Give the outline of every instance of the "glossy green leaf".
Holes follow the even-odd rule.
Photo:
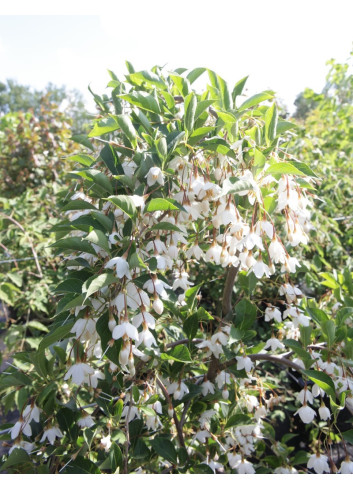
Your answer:
[[[186,97],[185,102],[184,124],[185,128],[190,134],[193,130],[194,125],[195,121],[195,117],[197,104],[197,98],[194,92],[192,92]]]
[[[100,247],[104,250],[110,255],[110,251],[109,242],[107,237],[102,231],[95,229],[89,233],[85,239],[90,242]]]
[[[173,444],[170,440],[162,436],[158,436],[150,441],[151,446],[160,457],[167,460],[173,464],[177,464],[177,453]]]
[[[238,109],[239,111],[248,109],[257,105],[264,101],[274,98],[274,92],[270,91],[265,91],[260,93],[256,94],[248,99],[246,101],[242,103]]]
[[[88,135],[88,137],[98,137],[108,133],[113,132],[119,129],[119,125],[117,121],[114,118],[110,117],[106,120],[103,120],[96,123],[93,128]]]
[[[99,290],[104,287],[111,284],[120,281],[114,274],[110,273],[104,273],[89,279],[83,284],[82,291],[85,295],[85,299],[86,299]]]
[[[108,200],[118,207],[126,214],[131,218],[134,218],[137,212],[135,204],[131,196],[120,195],[118,196],[110,196],[110,197],[106,199]]]
[[[178,207],[172,203],[165,199],[161,198],[157,198],[149,201],[145,209],[145,212],[166,211],[174,210],[178,210]]]
[[[275,138],[276,137],[278,118],[278,112],[276,103],[275,103],[269,107],[266,112],[264,120],[265,120],[265,138],[268,145],[270,145]]]
[[[186,363],[190,363],[192,362],[189,350],[188,349],[185,345],[176,345],[172,350],[167,353],[162,353],[161,355],[161,359],[164,360],[173,360],[179,362]]]
[[[129,116],[122,114],[124,115],[117,115],[116,117],[119,125],[122,130],[128,139],[131,143],[133,148],[136,148],[138,135],[133,125]]]
[[[336,398],[335,391],[335,387],[333,381],[330,376],[329,376],[325,373],[321,371],[313,370],[305,370],[302,372],[306,375],[330,396],[334,399]]]

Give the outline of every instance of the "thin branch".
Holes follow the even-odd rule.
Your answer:
[[[130,443],[129,426],[129,419],[133,401],[133,396],[131,390],[129,405],[125,423],[126,440],[125,445],[125,452],[124,469],[124,473],[128,475],[128,460]]]
[[[303,369],[302,367],[282,356],[273,356],[268,354],[264,354],[258,353],[260,354],[251,354],[247,356],[253,361],[268,361],[274,363],[278,363],[290,368],[294,369],[298,371],[302,371]],[[235,358],[223,363],[219,365],[219,369],[222,370],[226,369],[231,366],[236,364],[237,360]]]
[[[174,409],[173,410],[173,417],[177,431],[179,443],[185,450],[186,448],[182,430],[182,426],[178,418]],[[171,399],[165,387],[161,381],[157,378],[156,377],[156,381],[158,385],[161,389],[163,393],[164,396],[169,404],[170,406],[171,402]]]
[[[166,348],[169,349],[182,344],[186,344],[190,342],[194,344],[195,344],[199,343],[203,341],[203,339],[192,339],[191,341],[188,339],[183,339],[176,341],[165,345]]]
[[[43,275],[41,267],[38,260],[38,256],[35,250],[33,242],[31,238],[27,232],[20,223],[10,216],[1,212],[0,211],[0,215],[5,219],[9,220],[17,226],[24,234],[27,238],[32,251],[32,252],[36,265],[39,274],[38,277],[43,279]]]

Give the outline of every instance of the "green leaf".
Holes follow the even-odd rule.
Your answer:
[[[105,229],[109,234],[112,232],[113,226],[113,220],[101,212],[99,211],[94,211],[90,213]]]
[[[214,319],[214,317],[206,311],[203,307],[199,307],[197,311],[198,320],[201,321],[209,321]]]
[[[210,151],[219,153],[225,155],[227,155],[233,158],[237,158],[234,152],[231,148],[228,142],[224,139],[216,136],[205,140],[206,141],[202,141],[199,145],[205,149]]]
[[[242,299],[235,307],[234,312],[235,310],[236,316],[235,321],[235,325],[242,330],[250,328],[252,326],[256,319],[257,310],[255,305],[246,299]]]
[[[110,251],[109,242],[107,237],[102,231],[95,229],[89,233],[85,239],[88,241],[97,245],[107,252],[110,255]]]
[[[80,455],[75,458],[75,460],[70,462],[66,467],[64,473],[71,474],[99,474],[101,473],[99,469],[95,464],[95,463],[88,459]]]
[[[62,250],[73,250],[91,254],[96,256],[96,253],[92,247],[88,242],[83,239],[79,237],[71,237],[69,238],[62,239],[49,246],[52,247],[57,248],[61,251]]]
[[[157,413],[153,409],[146,406],[139,406],[139,410],[141,410],[145,415],[150,416],[155,416],[156,414]]]
[[[133,253],[129,259],[128,261],[130,269],[139,268],[147,268],[147,267],[141,258],[137,253]]]
[[[39,345],[38,350],[36,356],[36,367],[39,372],[42,376],[46,376],[47,372],[45,353],[46,348],[72,334],[70,332],[73,326],[72,322],[68,322],[68,323],[61,325],[44,337]]]
[[[197,104],[197,98],[194,92],[191,92],[185,99],[184,105],[185,105],[184,121],[184,125],[186,129],[189,133],[192,133],[195,121],[195,116]]]
[[[304,370],[303,373],[322,389],[331,397],[334,399],[336,398],[335,389],[335,387],[332,379],[325,373],[321,371],[313,370]]]
[[[174,446],[170,440],[162,436],[158,436],[151,440],[150,443],[155,452],[164,459],[166,459],[173,464],[177,464],[177,453]]]
[[[7,372],[1,375],[0,382],[0,389],[2,390],[8,388],[8,387],[19,386],[31,385],[32,381],[30,377],[21,372],[14,372],[10,374]]]
[[[289,340],[284,340],[283,343],[288,347],[292,349],[297,355],[297,356],[303,360],[306,366],[309,364],[313,363],[310,355],[307,351],[303,349],[302,345],[297,341],[292,339],[287,339]]]
[[[342,435],[345,441],[351,444],[353,444],[353,429],[347,431],[342,433]]]
[[[77,210],[84,210],[88,209],[97,210],[95,206],[88,202],[80,199],[76,199],[71,201],[62,208],[62,211]]]
[[[172,349],[169,354],[165,353],[161,353],[161,359],[164,360],[173,360],[179,362],[186,363],[190,363],[192,362],[189,350],[188,349],[185,345],[178,345]]]
[[[145,85],[150,88],[156,87],[163,89],[168,89],[164,81],[154,73],[151,71],[144,70],[139,72],[134,73],[130,73],[127,77],[128,81],[130,81],[134,84],[140,86]]]
[[[0,468],[1,472],[10,467],[16,466],[20,466],[22,464],[31,463],[31,459],[27,453],[24,449],[17,448],[16,447],[8,457],[6,461],[2,464]]]
[[[180,142],[184,140],[185,135],[185,131],[173,131],[167,135],[167,151],[169,156],[175,149]]]
[[[317,178],[317,175],[313,172],[309,166],[304,163],[301,162],[291,161],[291,164],[296,167],[298,171],[300,171],[306,175],[306,176],[313,177]]]
[[[212,99],[208,99],[206,100],[198,101],[195,113],[195,122],[203,113],[207,108],[213,104],[216,100]]]
[[[100,153],[100,157],[106,165],[107,167],[113,175],[117,175],[118,173],[117,169],[118,163],[118,158],[116,153],[112,146],[108,144],[106,144]]]
[[[232,107],[231,99],[228,87],[226,82],[218,75],[217,76],[218,85],[220,92],[221,104],[224,109],[229,111]]]
[[[209,133],[213,131],[214,131],[215,127],[209,126],[211,127],[201,127],[197,129],[192,132],[188,139],[188,144],[192,146],[194,145]]]
[[[152,112],[159,115],[161,111],[157,101],[152,95],[148,94],[144,94],[144,92],[139,92],[134,94],[130,94],[118,95],[118,97],[123,99],[127,101],[134,106],[138,107],[147,111]],[[138,116],[148,133],[150,129],[150,125],[145,119],[141,118],[141,114],[138,114]]]
[[[82,281],[77,279],[68,279],[58,284],[58,285],[55,290],[55,293],[58,294],[66,292],[81,293],[82,289]]]
[[[185,295],[185,300],[189,308],[189,309],[193,309],[196,297],[202,285],[202,283],[197,285],[196,285],[186,290]]]
[[[198,78],[206,71],[206,68],[196,68],[192,70],[191,70],[187,76],[186,78],[189,80],[190,84],[192,84]]]
[[[248,78],[248,75],[237,82],[234,87],[232,93],[232,97],[234,105],[235,105],[236,100],[237,96],[241,95],[245,85]]]
[[[118,445],[114,442],[113,442],[109,452],[109,459],[112,472],[115,473],[117,469],[118,468],[122,469],[123,459],[122,453]]]
[[[278,118],[278,112],[277,107],[275,102],[274,104],[267,109],[264,119],[265,121],[265,138],[268,145],[270,145],[275,138],[276,137]]]
[[[120,195],[118,196],[110,196],[110,197],[105,200],[107,200],[111,202],[118,207],[124,212],[131,218],[133,218],[136,214],[136,207],[133,200],[131,196]]]
[[[312,318],[317,324],[321,326],[324,323],[329,320],[329,318],[326,313],[322,310],[317,308],[307,307],[306,310]]]
[[[248,415],[239,413],[239,414],[232,415],[228,420],[225,426],[225,429],[227,429],[234,426],[250,424],[252,422],[252,418]]]
[[[291,163],[285,162],[281,163],[275,163],[271,165],[270,166],[265,172],[265,174],[278,175],[294,175],[305,176],[305,173],[295,166]]]
[[[336,328],[336,324],[333,320],[329,320],[321,324],[321,329],[323,333],[327,340],[327,344],[328,348],[331,348],[335,341]]]
[[[120,281],[114,274],[110,273],[104,273],[97,276],[92,277],[85,282],[82,287],[82,291],[85,295],[85,301],[93,294],[98,291],[102,288],[111,284]]]
[[[192,340],[196,336],[199,329],[199,322],[198,313],[196,312],[191,315],[184,321],[183,328],[184,331],[189,340]]]
[[[112,132],[113,132],[119,129],[119,125],[117,121],[114,118],[110,117],[108,119],[100,121],[95,124],[93,129],[92,129],[88,135],[88,137],[98,137],[105,134]]]
[[[295,129],[298,127],[297,125],[291,122],[284,120],[279,120],[277,124],[277,136],[288,130]]]
[[[94,151],[94,148],[91,142],[88,138],[86,134],[82,135],[75,135],[71,137],[71,140],[80,144],[88,148],[92,151]]]
[[[138,135],[133,125],[129,116],[125,115],[117,115],[117,120],[120,127],[128,139],[131,143],[133,148],[136,148]]]
[[[222,196],[230,194],[238,194],[242,192],[251,190],[253,189],[253,185],[248,181],[240,180],[232,181],[228,179],[226,179],[223,183],[222,193],[221,194]]]
[[[180,229],[180,228],[173,224],[168,222],[160,222],[152,226],[151,230],[155,229],[156,230],[162,230],[171,231],[182,232]]]
[[[85,154],[76,154],[78,155],[73,155],[66,158],[68,162],[69,161],[72,161],[77,162],[87,167],[91,166],[95,161],[95,160],[92,156]]]
[[[264,101],[272,99],[274,96],[274,92],[270,91],[265,91],[260,93],[256,94],[245,101],[238,109],[239,111],[248,109],[249,108],[255,106]]]
[[[94,169],[84,169],[77,171],[73,171],[68,175],[74,176],[78,176],[84,178],[84,179],[94,183],[102,189],[107,192],[111,194],[113,191],[112,185],[109,177],[102,172],[98,170]]]
[[[161,198],[157,198],[149,201],[145,209],[145,212],[166,211],[173,210],[178,210],[178,207],[172,203],[165,199]]]

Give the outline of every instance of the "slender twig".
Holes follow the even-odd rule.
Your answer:
[[[126,418],[125,425],[126,438],[125,447],[124,473],[128,475],[128,458],[130,442],[129,427],[129,420],[133,399],[132,392],[131,390],[129,405]]]
[[[173,417],[177,431],[178,437],[179,442],[181,446],[182,447],[186,449],[182,430],[182,426],[180,422],[174,409],[173,410]],[[161,381],[157,378],[156,379],[157,384],[161,389],[162,391],[164,396],[169,404],[170,406],[171,402],[171,399],[167,391],[167,390]]]
[[[295,370],[302,371],[303,369],[302,367],[282,356],[273,356],[268,354],[264,354],[258,353],[260,354],[251,354],[247,356],[253,361],[268,361],[274,363],[279,363]],[[237,363],[237,361],[235,358],[223,363],[219,365],[219,370],[223,370]]]
[[[14,263],[16,268],[18,269],[19,268],[17,263],[16,259],[8,249],[6,246],[1,243],[0,244],[0,245],[5,251],[8,255],[13,257],[13,260],[9,260],[9,261]]]
[[[36,265],[39,274],[38,277],[43,279],[43,275],[41,267],[38,260],[38,256],[35,250],[33,242],[31,238],[27,232],[20,223],[10,216],[1,212],[0,211],[0,215],[5,219],[9,220],[17,226],[24,234],[27,238],[32,251],[32,252]]]
[[[173,342],[169,343],[165,345],[165,348],[169,349],[179,345],[184,344],[190,343],[190,342],[195,344],[199,343],[203,341],[203,339],[196,339],[196,338],[191,340],[187,339],[183,339]]]

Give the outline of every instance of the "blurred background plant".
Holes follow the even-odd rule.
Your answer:
[[[3,336],[8,352],[18,351],[24,348],[26,343],[33,349],[38,343],[40,335],[48,331],[47,326],[55,310],[55,305],[52,300],[50,290],[60,278],[60,263],[49,246],[53,240],[50,229],[57,221],[57,194],[64,188],[63,173],[73,164],[66,158],[78,149],[78,145],[74,140],[80,140],[79,133],[84,131],[88,118],[80,94],[67,92],[64,87],[58,88],[50,84],[45,91],[35,91],[9,80],[5,83],[0,83],[0,267],[0,309],[1,321],[7,329],[7,334]]]

